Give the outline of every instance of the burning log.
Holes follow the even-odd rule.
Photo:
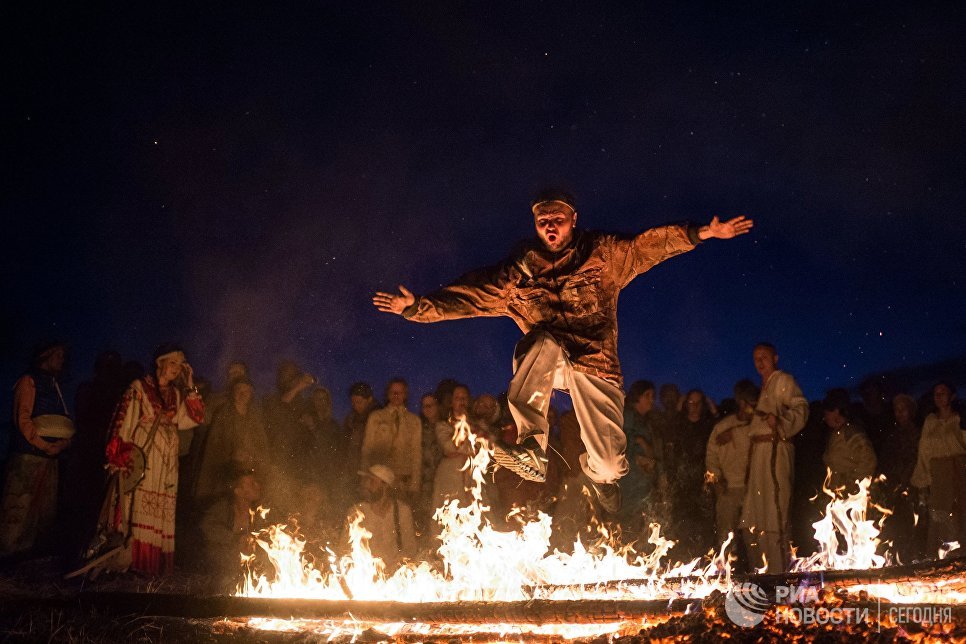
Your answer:
[[[212,596],[192,596],[155,593],[112,593],[82,592],[75,595],[39,600],[39,604],[53,608],[76,607],[105,614],[124,615],[130,614],[201,619],[249,617],[324,620],[349,620],[378,623],[396,622],[466,624],[587,624],[620,622],[648,617],[681,615],[701,607],[702,599],[652,600],[602,600],[487,602],[464,601],[460,602],[413,603],[370,601],[340,601]],[[5,602],[4,610],[18,611],[17,602]],[[38,600],[23,601],[24,607],[38,608]]]
[[[764,589],[772,589],[778,586],[805,585],[838,586],[842,587],[877,584],[912,584],[933,583],[941,581],[954,581],[946,588],[966,593],[966,556],[940,561],[929,561],[915,564],[860,570],[826,570],[795,572],[768,575],[758,574],[733,575],[732,580],[737,583],[752,582]],[[550,584],[525,588],[535,597],[547,597],[557,591],[570,590],[592,592],[629,590],[658,586],[671,590],[698,585],[708,579],[698,576],[685,576],[648,579],[619,579],[579,585],[566,585]]]
[[[736,578],[742,581],[753,581],[763,587],[773,587],[779,585],[813,583],[818,579],[824,585],[847,586],[892,583],[917,583],[933,581],[960,579],[966,586],[966,556],[942,561],[930,561],[916,564],[861,570],[806,571],[773,575],[752,575]]]

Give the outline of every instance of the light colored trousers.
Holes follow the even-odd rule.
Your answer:
[[[628,463],[625,457],[626,438],[622,428],[624,392],[610,381],[575,370],[565,352],[555,338],[545,331],[533,331],[525,336],[516,346],[514,358],[514,376],[510,383],[508,394],[509,407],[518,428],[518,443],[533,435],[543,449],[547,448],[549,425],[547,418],[552,390],[557,389],[569,392],[586,450],[580,457],[581,468],[592,481],[599,483],[612,483],[628,472]]]
[[[727,538],[730,531],[737,537],[738,530],[740,522],[742,506],[745,496],[745,488],[726,487],[716,498],[715,512],[716,516],[716,547],[719,547]]]

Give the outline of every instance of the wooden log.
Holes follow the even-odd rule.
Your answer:
[[[750,582],[767,589],[785,585],[798,585],[843,586],[879,583],[918,583],[961,578],[966,587],[966,556],[942,561],[929,561],[916,564],[859,570],[831,570],[763,575],[755,574],[733,575],[732,580],[736,583]],[[536,598],[544,598],[556,591],[571,589],[581,591],[630,589],[650,587],[654,582],[648,579],[618,579],[595,583],[575,585],[551,584],[524,588]],[[700,583],[702,578],[698,576],[670,577],[661,580],[660,586],[672,590]],[[961,585],[954,585],[951,589],[962,590]]]
[[[353,620],[368,622],[404,622],[472,624],[513,623],[524,624],[584,624],[622,622],[647,617],[678,615],[701,608],[702,599],[650,600],[604,600],[485,602],[464,601],[458,602],[414,603],[366,601],[340,601],[209,596],[192,596],[155,593],[83,592],[75,595],[53,598],[4,602],[3,612],[46,606],[63,609],[74,608],[108,614],[158,616],[204,619],[213,618],[266,617],[286,619]]]

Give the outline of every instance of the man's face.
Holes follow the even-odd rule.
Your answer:
[[[402,406],[405,404],[407,396],[407,389],[406,385],[397,382],[390,385],[387,391],[387,397],[389,405],[395,407]]]
[[[240,407],[247,407],[250,403],[252,399],[254,391],[252,386],[246,383],[237,383],[233,389],[233,400],[236,405]]]
[[[537,211],[534,216],[535,228],[538,236],[544,244],[546,248],[552,251],[557,251],[569,244],[573,236],[573,232],[577,217],[576,213],[568,210],[558,204],[549,204],[545,206],[538,206]]]
[[[689,416],[696,417],[700,416],[702,401],[703,403],[703,395],[697,392],[691,392],[685,401],[685,411]]]
[[[650,412],[653,409],[655,394],[653,389],[649,389],[642,394],[634,405],[634,409],[639,415],[643,416]]]
[[[65,351],[61,346],[54,349],[46,360],[49,371],[53,373],[58,374],[62,371],[65,363],[66,355]]]
[[[312,397],[313,405],[321,419],[329,418],[332,413],[332,404],[330,394],[325,389],[318,389],[313,392]]]
[[[677,408],[677,404],[680,397],[680,393],[677,387],[673,385],[662,385],[660,396],[662,405],[665,410],[674,410]]]
[[[913,421],[913,412],[909,405],[899,401],[895,401],[893,404],[893,408],[896,421],[901,426],[905,426],[910,425]]]
[[[255,476],[251,475],[247,475],[240,478],[235,489],[236,496],[250,503],[253,503],[259,500],[261,493],[261,488],[259,483]]]
[[[354,412],[358,414],[364,413],[368,406],[371,399],[370,397],[355,394],[351,396],[351,405]]]
[[[472,413],[475,417],[488,422],[494,419],[495,416],[498,420],[499,404],[493,396],[487,394],[483,394],[474,401]],[[548,420],[551,426],[555,423],[549,417],[548,413]]]
[[[834,430],[838,429],[844,424],[845,420],[840,411],[836,409],[831,410],[824,410],[823,415],[823,420],[827,427]]]
[[[736,415],[737,415],[738,419],[744,422],[749,421],[754,417],[754,402],[743,400],[737,400],[738,408]]]
[[[952,393],[949,387],[944,384],[935,385],[933,392],[933,397],[935,405],[940,409],[945,409],[951,405],[952,397]]]
[[[246,367],[243,363],[233,362],[228,366],[227,375],[227,381],[230,382],[236,379],[247,376],[247,371]]]
[[[451,405],[452,414],[457,417],[466,415],[469,404],[469,392],[460,386],[453,391]]]
[[[776,368],[778,360],[778,356],[773,351],[766,347],[755,347],[753,354],[753,359],[756,369],[761,376],[764,377],[772,373]]]
[[[421,402],[421,409],[423,416],[429,420],[434,421],[438,420],[439,416],[439,405],[435,397],[431,396],[424,396]]]
[[[365,475],[361,477],[360,486],[360,490],[364,499],[370,502],[375,502],[382,499],[385,494],[387,487],[385,483],[373,476]]]
[[[294,388],[298,382],[301,375],[301,372],[297,365],[290,363],[285,363],[278,368],[276,381],[280,391],[286,392]]]

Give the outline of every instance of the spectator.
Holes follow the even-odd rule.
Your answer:
[[[143,450],[145,461],[144,476],[139,485],[122,498],[118,495],[109,495],[108,531],[125,536],[125,545],[106,567],[128,569],[152,575],[167,574],[173,570],[175,543],[175,514],[178,489],[178,431],[192,428],[204,421],[204,404],[195,386],[192,367],[186,362],[184,352],[176,345],[162,345],[154,354],[155,373],[132,383],[123,396],[112,421],[111,436],[107,449],[108,465],[115,470],[126,470],[132,466],[133,449]]]
[[[860,383],[859,392],[862,404],[858,406],[858,414],[851,414],[851,418],[862,425],[873,446],[878,451],[889,445],[885,441],[886,433],[893,423],[890,406],[884,392],[880,377],[871,377]]]
[[[125,389],[136,380],[143,378],[146,374],[145,368],[138,360],[130,360],[125,362],[122,368],[122,381]]]
[[[373,411],[369,416],[363,441],[361,458],[363,469],[377,463],[385,464],[392,470],[398,488],[407,500],[416,498],[420,489],[422,461],[421,444],[422,427],[419,418],[406,408],[408,385],[404,379],[397,377],[390,380],[386,390],[387,404],[383,409]]]
[[[421,443],[422,451],[422,477],[419,503],[414,509],[416,513],[417,528],[422,532],[430,526],[434,510],[433,503],[434,481],[437,468],[442,456],[442,449],[437,439],[436,427],[443,422],[439,403],[433,393],[425,393],[421,399],[421,412],[420,416],[422,427]]]
[[[468,413],[470,401],[470,393],[468,387],[459,383],[451,392],[451,409],[448,422],[436,424],[436,435],[443,457],[439,463],[434,478],[433,507],[438,508],[451,499],[458,499],[463,507],[470,502],[470,497],[466,490],[471,485],[470,474],[467,468],[468,461],[472,455],[472,448],[465,433],[459,430],[459,422],[464,421],[468,422]]]
[[[915,456],[918,450],[921,431],[916,422],[917,405],[914,399],[906,394],[898,394],[893,399],[892,403],[894,420],[893,425],[888,434],[888,442],[889,448],[882,454],[881,469],[891,483],[891,487],[901,486],[904,488],[909,486],[911,477],[916,464]]]
[[[247,365],[244,361],[236,361],[229,362],[226,373],[225,388],[223,391],[213,391],[205,398],[206,406],[206,425],[211,426],[216,415],[221,409],[231,402],[232,398],[231,391],[232,385],[236,380],[243,379],[248,380],[250,379]]]
[[[678,387],[674,384],[668,383],[661,386],[659,396],[662,409],[652,409],[650,421],[657,442],[661,444],[663,452],[660,456],[666,472],[670,472],[676,469],[678,460],[676,456],[677,445],[680,440],[681,424],[683,420],[681,409],[683,402]]]
[[[204,547],[204,556],[202,560],[215,578],[214,589],[224,592],[234,591],[234,584],[241,570],[240,566],[241,556],[252,554],[252,539],[254,512],[261,497],[261,485],[254,472],[241,468],[234,468],[226,480],[224,471],[219,478],[221,482],[215,501],[208,506],[201,516],[200,526]]]
[[[593,543],[598,536],[597,529],[600,523],[596,504],[591,500],[592,495],[588,489],[588,480],[580,465],[581,455],[585,453],[586,449],[581,439],[581,429],[573,410],[560,415],[560,456],[563,463],[557,501],[553,509],[552,518],[551,548],[571,554],[578,539],[584,544]]]
[[[347,477],[359,469],[362,446],[369,415],[375,407],[375,402],[371,386],[364,382],[356,382],[349,388],[349,395],[351,408],[343,423],[343,430],[341,450],[344,467],[343,475]]]
[[[501,417],[501,409],[499,401],[492,395],[483,393],[471,402],[470,417],[475,433],[483,438],[492,441],[502,434]],[[552,405],[548,413],[548,422],[551,428],[551,434],[560,430],[555,425],[559,422],[558,413]]]
[[[416,553],[415,530],[410,506],[394,498],[392,491],[395,481],[395,476],[389,467],[375,463],[359,473],[361,478],[360,485],[363,501],[353,506],[348,515],[348,523],[343,540],[346,544],[350,543],[351,532],[348,527],[360,514],[363,518],[360,526],[372,534],[368,543],[371,554],[383,560],[387,571],[391,572],[402,559],[413,557]]]
[[[751,444],[746,495],[742,510],[742,526],[749,531],[749,550],[752,554],[750,565],[757,567],[762,558],[767,560],[767,573],[779,573],[784,571],[788,561],[789,510],[792,488],[794,460],[794,449],[791,438],[803,428],[808,418],[808,402],[792,376],[777,369],[779,357],[774,345],[760,342],[753,350],[754,364],[762,379],[761,391],[749,431]]]
[[[272,467],[268,437],[260,415],[254,409],[254,387],[247,378],[238,378],[232,382],[229,392],[230,400],[216,416],[206,438],[202,452],[198,477],[194,492],[199,507],[203,508],[223,494],[225,472],[230,468],[241,471],[256,471],[261,480],[270,482]]]
[[[94,365],[94,376],[92,380],[81,383],[78,387],[75,397],[77,434],[72,442],[72,455],[83,453],[88,459],[96,461],[96,469],[101,469],[104,447],[106,443],[108,426],[117,403],[128,383],[123,381],[123,365],[121,355],[115,351],[105,351],[97,356]]]
[[[334,543],[338,540],[341,524],[338,520],[339,514],[334,514],[330,496],[325,489],[317,485],[306,485],[301,490],[300,497],[299,512],[296,523],[299,531],[308,539],[325,547],[330,543]]]
[[[278,367],[275,393],[266,398],[264,406],[265,427],[272,449],[272,460],[277,473],[276,489],[272,490],[274,500],[278,502],[283,513],[291,509],[286,505],[297,496],[299,486],[310,483],[317,466],[313,459],[315,451],[315,439],[310,422],[306,422],[308,404],[302,393],[316,382],[314,377],[302,371],[296,363],[284,360]]]
[[[678,430],[674,445],[673,469],[667,472],[670,488],[676,536],[679,542],[678,550],[688,557],[701,556],[713,539],[714,514],[711,495],[701,493],[706,490],[703,486],[705,469],[704,465],[705,449],[714,424],[714,417],[717,411],[712,401],[699,389],[691,389],[681,401],[683,410],[678,422]]]
[[[700,487],[700,482],[703,478],[703,470],[701,466],[701,460],[704,455],[704,450],[718,414],[714,402],[699,389],[691,389],[682,400],[682,414],[678,423],[678,434],[675,446],[675,454],[678,466],[678,475],[684,479],[680,482],[693,493],[695,486]]]
[[[123,380],[123,363],[121,355],[115,351],[104,351],[95,358],[93,379],[79,384],[75,397],[76,432],[67,455],[62,481],[68,481],[69,485],[62,485],[63,504],[59,503],[61,520],[61,534],[68,535],[63,539],[64,553],[69,558],[75,557],[91,541],[102,499],[100,495],[107,480],[103,464],[108,430],[114,410],[127,384]]]
[[[748,432],[759,397],[759,389],[751,380],[740,380],[734,387],[735,399],[738,407],[735,413],[726,417],[715,425],[707,442],[705,461],[707,473],[706,481],[713,487],[715,499],[715,510],[716,546],[724,543],[730,533],[738,536],[742,505],[745,497],[750,442]]]
[[[625,399],[623,428],[627,436],[628,450],[627,457],[631,468],[621,482],[624,494],[624,501],[618,517],[624,529],[635,534],[640,533],[644,527],[643,520],[644,509],[651,494],[656,488],[662,460],[662,446],[651,425],[651,421],[655,398],[655,387],[650,381],[638,380],[631,384]]]
[[[62,342],[50,342],[38,346],[34,353],[31,367],[14,385],[13,421],[16,430],[6,468],[0,517],[0,556],[29,550],[48,537],[56,519],[59,468],[58,457],[70,445],[75,429],[63,397],[58,380],[64,369],[67,347]]]
[[[911,478],[912,484],[919,489],[920,504],[928,508],[929,524],[927,542],[927,553],[933,554],[942,543],[954,541],[966,544],[966,534],[964,530],[964,508],[966,501],[966,436],[961,428],[961,417],[953,408],[955,393],[951,385],[941,382],[934,386],[932,392],[936,411],[927,416],[923,425],[916,465]]]
[[[915,512],[915,493],[911,489],[911,478],[915,465],[921,432],[916,422],[916,401],[910,396],[901,392],[892,399],[894,422],[887,435],[886,448],[881,455],[880,468],[886,477],[887,504],[893,511],[892,516],[884,524],[881,537],[882,541],[891,541],[901,562],[906,563],[922,554],[926,534],[920,525],[928,530],[928,520],[918,521]]]
[[[444,419],[449,418],[451,414],[452,396],[454,389],[461,384],[456,380],[452,378],[445,378],[438,383],[434,391],[435,396],[440,405],[440,416]]]
[[[94,361],[94,378],[78,385],[74,400],[74,406],[77,432],[71,441],[61,481],[69,481],[69,485],[61,485],[62,506],[59,511],[59,533],[66,535],[63,541],[63,553],[68,559],[73,558],[91,541],[100,505],[104,499],[99,496],[106,480],[104,469],[104,448],[107,443],[107,431],[117,403],[128,384],[123,381],[123,362],[118,351],[102,351]]]
[[[835,490],[843,488],[849,493],[857,491],[856,482],[874,475],[877,464],[876,454],[868,436],[856,420],[852,419],[852,407],[846,389],[832,389],[827,394],[823,402],[823,419],[829,430],[823,461],[830,471],[830,489]]]
[[[309,398],[310,406],[305,419],[310,425],[314,439],[314,452],[310,455],[312,464],[308,465],[316,471],[312,483],[328,490],[339,482],[334,470],[339,462],[338,448],[341,437],[341,428],[333,416],[333,407],[331,395],[328,389],[318,385],[312,391]]]

